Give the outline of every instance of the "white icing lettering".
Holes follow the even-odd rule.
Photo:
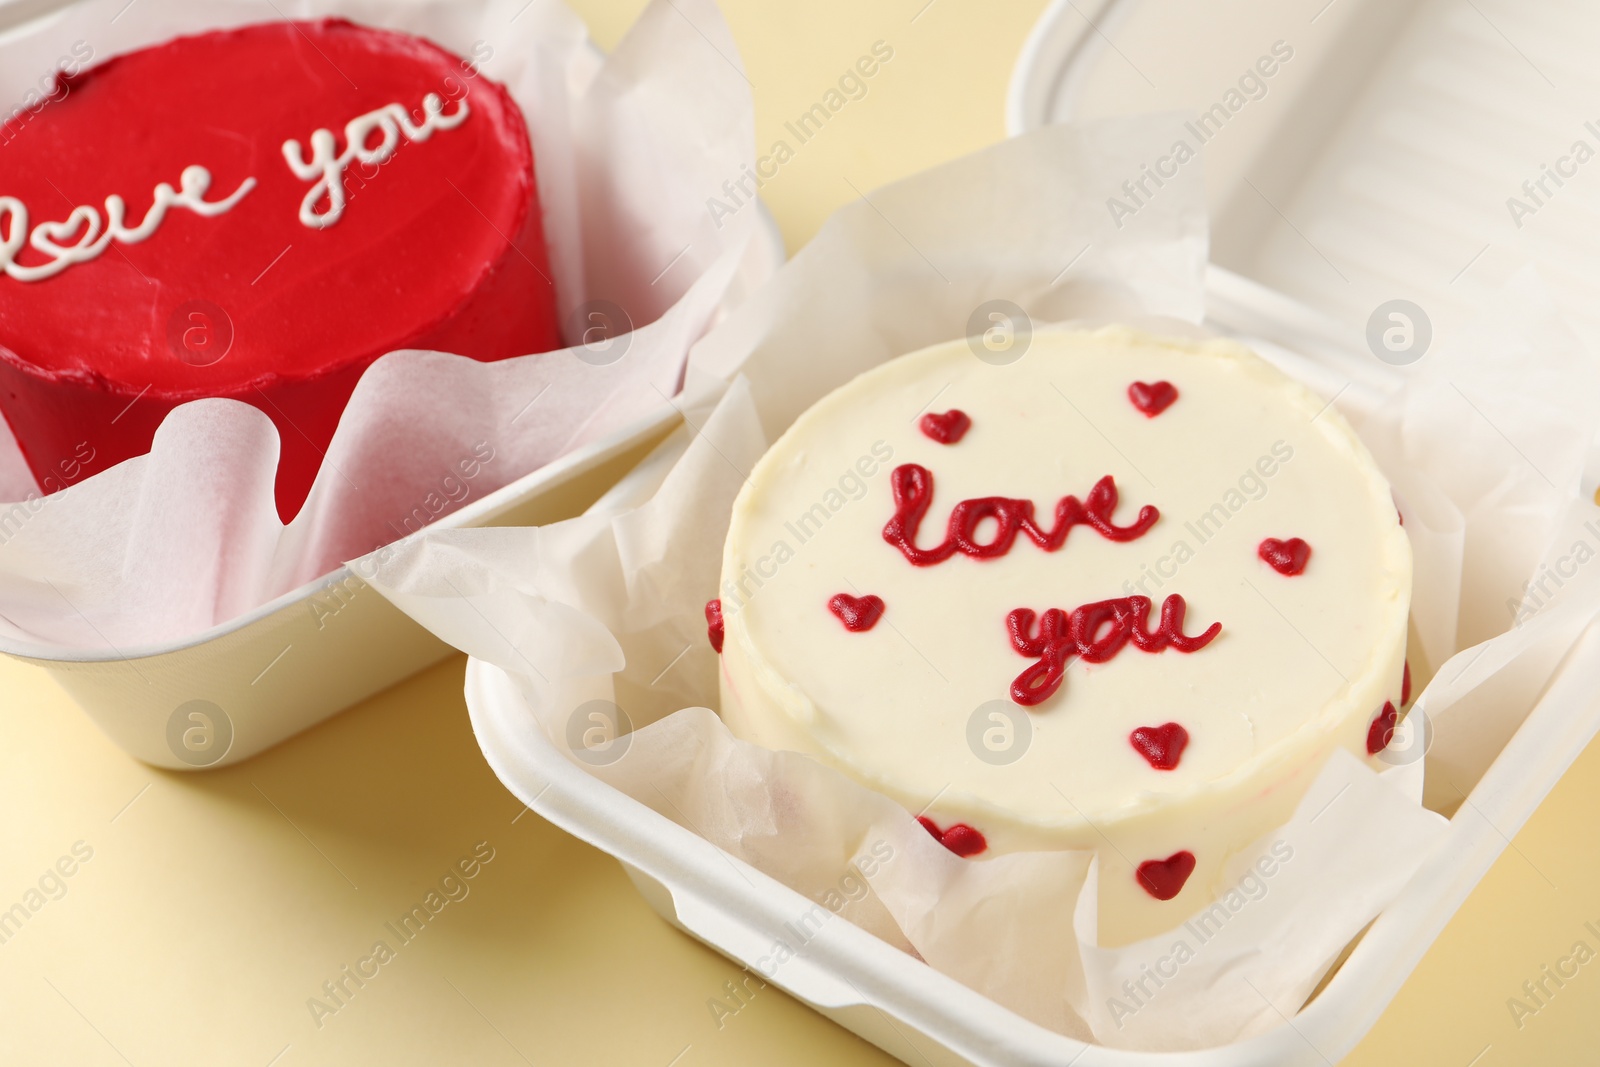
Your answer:
[[[428,140],[436,130],[454,129],[471,114],[466,99],[460,99],[454,112],[445,113],[441,96],[430,92],[423,99],[424,118],[420,124],[413,123],[410,111],[395,102],[349,121],[345,127],[345,149],[338,153],[335,135],[328,129],[317,129],[309,139],[311,155],[309,161],[300,142],[291,138],[282,145],[283,156],[296,177],[314,183],[303,200],[298,220],[308,228],[321,229],[337,224],[344,212],[347,201],[342,176],[352,161],[380,165],[389,161],[399,148],[401,134],[416,144]],[[328,208],[319,213],[317,207],[325,201]],[[374,133],[380,135],[376,144],[371,144]]]
[[[60,273],[73,264],[90,261],[102,254],[112,241],[135,245],[153,236],[171,208],[184,208],[204,217],[214,217],[229,211],[256,186],[255,178],[247,178],[230,196],[218,201],[205,200],[213,179],[209,171],[203,166],[189,166],[181,174],[178,190],[165,182],[156,185],[151,206],[137,226],[127,226],[127,205],[120,195],[106,197],[104,215],[93,206],[76,206],[63,221],[43,221],[29,231],[29,212],[19,198],[0,195],[0,272],[22,282],[40,281]],[[51,258],[46,262],[32,267],[16,262],[25,245]]]

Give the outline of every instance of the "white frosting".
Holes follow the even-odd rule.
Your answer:
[[[1097,332],[1039,331],[1021,360],[1002,367],[980,361],[962,341],[896,359],[853,380],[808,410],[759,462],[735,504],[723,562],[723,717],[736,734],[770,747],[813,753],[940,824],[965,821],[987,836],[990,854],[1025,848],[1086,848],[1100,853],[1102,943],[1123,943],[1177,925],[1215,894],[1226,858],[1288,818],[1311,776],[1336,746],[1365,756],[1368,725],[1387,700],[1399,703],[1412,559],[1385,480],[1349,425],[1320,399],[1235,343],[1169,341],[1114,328]],[[959,553],[935,565],[916,567],[883,536],[892,514],[891,470],[915,463],[933,473],[934,493],[916,545],[937,546],[956,502],[994,496],[1034,500],[1037,524],[1048,530],[1062,496],[1083,498],[1107,474],[1121,495],[1110,522],[1129,527],[1146,504],[1161,515],[1142,537],[1118,543],[1081,524],[1052,552],[1020,535],[1007,555],[982,560]],[[1144,651],[1130,643],[1106,663],[1071,662],[1060,690],[1033,709],[1017,709],[1008,688],[1034,661],[1013,649],[1005,624],[1012,609],[1062,609],[1135,594],[1151,598],[1151,630],[1172,593],[1187,600],[1186,635],[1220,622],[1221,634],[1199,651]],[[1158,902],[1134,880],[1135,866],[1185,850],[1196,855],[1196,870],[1173,901]],[[1176,770],[1157,770],[1128,741],[1134,728],[1180,723],[1190,736]],[[887,608],[873,629],[851,633],[827,607],[837,593],[881,596]],[[1308,541],[1313,555],[1302,575],[1283,576],[1256,554],[1267,537]],[[916,424],[924,411],[964,410],[973,425],[956,445],[934,442]],[[1173,382],[1179,400],[1150,418],[1127,398],[1131,382]],[[1017,720],[1029,738],[1014,763],[980,759],[969,737],[1002,749],[1016,740]],[[990,519],[975,540],[993,538]]]
[[[156,186],[151,207],[137,226],[129,227],[126,221],[126,204],[120,195],[106,197],[104,215],[93,206],[76,206],[64,221],[42,221],[30,231],[28,209],[18,198],[0,195],[0,272],[22,282],[34,282],[57,275],[72,265],[99,257],[113,241],[132,245],[146,240],[156,232],[170,209],[181,207],[205,217],[214,217],[229,211],[257,185],[254,177],[246,178],[230,196],[218,201],[205,201],[213,179],[207,168],[195,165],[182,171],[178,190],[163,182]],[[25,244],[51,257],[48,263],[27,267],[15,261]],[[71,239],[77,233],[77,241],[64,245],[59,242]]]
[[[296,176],[303,180],[316,180],[302,202],[298,220],[309,228],[320,229],[335,225],[342,217],[346,204],[343,176],[351,161],[380,165],[389,161],[398,149],[402,132],[412,142],[426,142],[436,130],[450,130],[460,125],[471,115],[466,98],[459,99],[456,111],[446,114],[441,96],[431,92],[423,98],[424,119],[419,125],[412,122],[409,110],[395,102],[348,121],[344,129],[345,149],[339,152],[334,134],[329,129],[318,129],[310,136],[311,158],[307,160],[301,143],[291,138],[282,145],[283,156]],[[374,131],[382,134],[377,146],[367,144]],[[326,198],[328,209],[318,214],[317,205]]]

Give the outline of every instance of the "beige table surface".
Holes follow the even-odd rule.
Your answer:
[[[217,773],[185,775],[153,771],[116,751],[43,673],[5,660],[0,673],[0,911],[43,886],[47,902],[0,947],[0,1065],[600,1064],[681,1065],[889,1064],[888,1058],[771,988],[719,1028],[706,1005],[740,969],[662,923],[636,895],[615,862],[520,809],[490,773],[473,741],[461,695],[463,659],[453,659],[252,761]],[[895,47],[895,60],[764,191],[794,249],[853,194],[1001,138],[1003,93],[1016,52],[1043,0],[808,0],[723,0],[756,89],[759,143],[767,144],[879,38]],[[1518,1028],[1506,1002],[1581,940],[1600,948],[1584,922],[1600,922],[1600,865],[1595,846],[1600,803],[1600,746],[1590,746],[1459,913],[1348,1065],[1600,1064],[1600,962],[1591,962]],[[315,1019],[306,1002],[389,934],[386,927],[473,849],[492,857],[432,924],[331,1015]],[[580,0],[600,44],[610,46],[632,20],[643,0]]]

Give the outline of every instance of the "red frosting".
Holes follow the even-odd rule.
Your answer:
[[[829,610],[843,623],[846,629],[852,632],[862,632],[871,630],[884,613],[885,603],[880,597],[870,594],[859,598],[845,593],[838,593],[828,601]]]
[[[715,652],[721,654],[725,637],[725,626],[720,598],[716,598],[707,602],[704,609],[707,626],[708,639]]]
[[[1258,547],[1258,555],[1280,574],[1287,576],[1297,576],[1303,572],[1311,555],[1311,548],[1307,542],[1297,537],[1284,540],[1269,537],[1263,540]]]
[[[1178,391],[1172,383],[1165,381],[1146,383],[1136,381],[1129,386],[1128,395],[1133,404],[1148,417],[1152,418],[1158,415],[1178,399]]]
[[[1381,711],[1370,723],[1367,738],[1367,750],[1370,755],[1374,755],[1387,747],[1391,741],[1396,728],[1398,713],[1393,703],[1386,701]]]
[[[1145,534],[1160,516],[1156,508],[1148,505],[1141,508],[1135,523],[1124,528],[1110,521],[1119,497],[1112,477],[1106,475],[1092,488],[1085,503],[1072,496],[1062,497],[1055,507],[1054,525],[1047,531],[1036,523],[1034,502],[1022,499],[991,497],[964,500],[955,506],[948,520],[946,540],[931,550],[915,546],[919,528],[932,502],[934,483],[932,472],[918,464],[904,464],[891,472],[890,483],[896,512],[883,529],[883,537],[917,567],[938,564],[958,552],[978,558],[992,558],[1006,555],[1020,532],[1048,553],[1061,548],[1073,526],[1084,523],[1111,541],[1130,541]],[[992,541],[982,544],[975,539],[980,523],[993,519],[997,527]]]
[[[1181,850],[1162,860],[1148,860],[1139,865],[1136,873],[1137,881],[1151,896],[1162,901],[1171,900],[1179,894],[1195,868],[1196,859],[1192,852]]]
[[[918,816],[918,822],[937,840],[952,852],[961,857],[968,857],[979,854],[986,850],[988,844],[983,834],[966,823],[955,823],[943,831],[928,816]]]
[[[1401,696],[1401,705],[1409,704],[1412,686],[1411,675],[1408,662],[1405,662],[1403,668],[1403,674]]]
[[[1014,649],[1024,656],[1038,657],[1039,661],[1021,673],[1011,685],[1010,694],[1015,703],[1031,708],[1050,698],[1063,683],[1069,654],[1075,654],[1091,664],[1110,660],[1130,641],[1143,652],[1157,653],[1168,647],[1188,654],[1207,646],[1221,631],[1221,622],[1215,622],[1199,635],[1187,636],[1181,632],[1187,604],[1181,595],[1171,594],[1163,603],[1159,625],[1152,631],[1146,628],[1152,601],[1147,597],[1137,595],[1086,604],[1068,612],[1056,608],[1048,609],[1041,618],[1032,609],[1018,608],[1008,614],[1006,624]]]
[[[377,357],[391,350],[422,347],[490,360],[558,348],[561,342],[525,119],[508,94],[459,58],[421,39],[330,20],[299,23],[280,21],[179,39],[112,59],[66,82],[66,93],[10,135],[0,152],[0,195],[20,200],[33,227],[66,219],[75,206],[93,207],[105,226],[107,196],[123,198],[130,228],[146,217],[159,182],[179,189],[185,168],[205,167],[213,178],[204,200],[222,201],[252,177],[257,184],[227,212],[209,217],[175,205],[145,241],[112,244],[97,257],[36,282],[0,275],[0,406],[40,484],[57,486],[147,451],[160,420],[178,402],[225,396],[257,406],[277,424],[283,447],[277,485],[280,513],[298,511],[358,376]],[[341,155],[346,123],[394,103],[421,122],[429,93],[440,95],[446,115],[469,103],[464,122],[413,142],[401,131],[396,153],[384,164],[351,162],[342,177],[348,200],[342,218],[325,228],[307,227],[298,214],[314,182],[291,171],[282,146],[293,138],[310,158],[314,131],[330,130]],[[37,268],[52,258],[25,244],[14,262]],[[81,225],[54,238],[69,247],[86,235]],[[0,241],[22,220],[0,211]]]
[[[952,445],[959,442],[971,426],[971,419],[958,408],[941,414],[927,413],[919,421],[919,427],[926,436],[942,444]]]
[[[1183,751],[1190,739],[1186,729],[1178,723],[1170,722],[1160,726],[1135,728],[1130,735],[1130,744],[1157,770],[1172,770],[1177,768]]]

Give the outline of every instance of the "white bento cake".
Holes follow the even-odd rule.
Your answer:
[[[1332,406],[1235,342],[1165,339],[1112,328],[1037,331],[1020,359],[1001,364],[962,340],[899,357],[857,377],[807,410],[757,464],[733,507],[719,598],[706,606],[714,644],[721,649],[721,717],[741,739],[809,754],[901,802],[953,851],[974,860],[1021,849],[1084,849],[1098,853],[1100,944],[1126,944],[1177,926],[1219,894],[1226,860],[1287,820],[1319,767],[1339,747],[1371,759],[1389,742],[1404,695],[1412,555],[1387,482],[1356,434]]]

